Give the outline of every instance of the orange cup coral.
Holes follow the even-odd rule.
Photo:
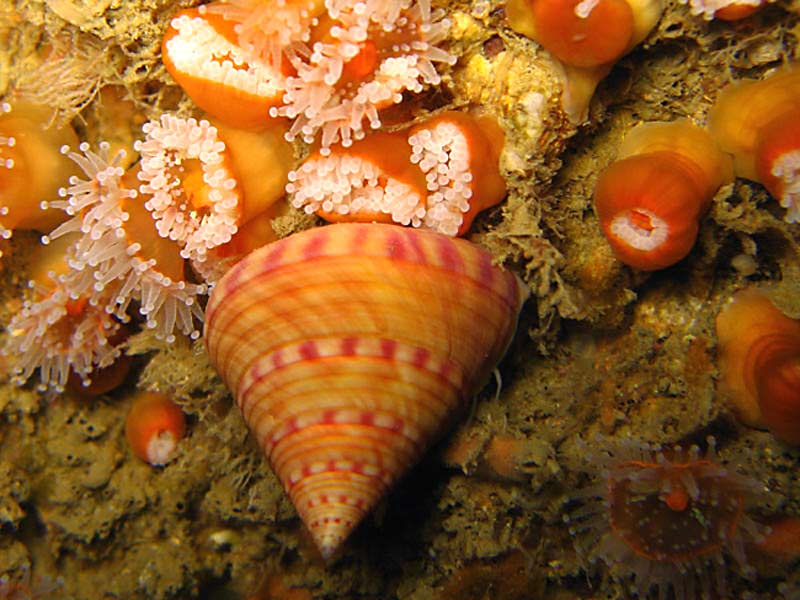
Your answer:
[[[790,223],[800,221],[800,123],[797,117],[800,112],[800,68],[787,65],[761,81],[748,80],[734,83],[721,91],[709,115],[709,129],[723,150],[733,155],[735,172],[737,176],[762,183],[787,211],[784,219]]]
[[[647,598],[651,590],[657,588],[659,598],[667,598],[670,588],[676,600],[717,597],[711,595],[712,590],[726,598],[725,555],[730,555],[749,578],[754,574],[744,554],[743,541],[759,539],[759,527],[745,513],[748,504],[758,492],[758,484],[733,473],[716,461],[714,438],[708,438],[708,450],[703,455],[697,446],[662,449],[632,442],[598,456],[590,456],[590,460],[603,469],[598,482],[580,492],[577,497],[585,503],[567,517],[579,551],[592,563],[599,559],[610,567],[614,576],[634,579],[630,591]]]
[[[633,129],[620,147],[618,160],[601,173],[596,185],[594,199],[600,225],[617,258],[632,267],[644,270],[658,270],[676,263],[687,255],[695,242],[701,218],[709,208],[712,197],[721,185],[732,178],[730,159],[718,149],[713,139],[702,129],[683,119],[675,122],[643,124]]]
[[[752,427],[767,428],[778,438],[790,444],[800,445],[800,321],[786,317],[762,292],[755,290],[743,290],[734,295],[731,302],[719,313],[716,320],[721,378],[734,410],[741,421]]]

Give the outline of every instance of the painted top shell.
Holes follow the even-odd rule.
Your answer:
[[[207,306],[205,338],[210,359],[235,396],[240,409],[325,559],[330,558],[356,525],[444,429],[488,377],[514,335],[518,312],[528,293],[515,276],[492,264],[491,254],[471,243],[439,234],[389,225],[348,223],[308,230],[256,250],[230,270],[218,283]]]

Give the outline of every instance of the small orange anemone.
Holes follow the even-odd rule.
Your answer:
[[[132,450],[137,457],[154,466],[164,466],[176,456],[177,444],[185,433],[185,416],[180,407],[166,395],[155,392],[141,392],[135,398],[126,419],[125,432]]]
[[[800,68],[789,66],[780,69],[766,79],[759,81],[748,80],[735,83],[723,89],[709,115],[709,128],[723,150],[733,155],[736,175],[762,183],[787,211],[785,219],[789,223],[800,221],[800,122],[797,117],[800,112]]]
[[[732,300],[719,314],[716,321],[721,379],[736,414],[743,423],[752,427],[767,428],[778,438],[790,444],[800,445],[800,321],[792,319],[781,312],[764,293],[756,290],[744,290],[735,294]]]
[[[675,122],[643,124],[633,129],[620,147],[618,160],[610,165],[599,177],[594,193],[595,205],[602,230],[618,259],[628,265],[641,270],[658,270],[676,263],[688,254],[695,242],[700,220],[708,209],[713,196],[721,185],[732,178],[730,159],[718,149],[714,141],[705,131],[685,120]]]
[[[658,21],[663,10],[662,0],[507,0],[506,15],[512,29],[538,42],[563,65],[565,81],[562,103],[565,111],[573,122],[585,120],[589,102],[597,85],[607,74],[618,59],[641,43]]]
[[[507,17],[512,28],[534,39],[561,61],[577,67],[591,67],[615,61],[627,50],[634,31],[634,16],[630,4],[625,0],[512,0],[506,6]]]

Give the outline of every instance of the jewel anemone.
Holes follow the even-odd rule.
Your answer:
[[[800,320],[792,319],[779,310],[761,290],[747,289],[736,293],[718,315],[716,321],[719,363],[722,387],[730,400],[733,410],[742,422],[752,427],[767,428],[778,438],[790,444],[800,445]]]
[[[67,282],[67,274],[71,272],[68,263],[70,248],[76,237],[74,233],[46,246],[40,246],[32,255],[34,269],[30,272],[29,289],[21,310],[13,316],[7,328],[8,334],[1,354],[11,359],[12,382],[22,386],[38,369],[40,382],[37,388],[43,391],[49,389],[59,392],[64,390],[70,378],[78,377],[82,386],[91,386],[93,372],[111,367],[123,354],[119,338],[121,321],[107,310],[97,295],[74,294]]]
[[[618,158],[599,175],[594,193],[594,201],[601,229],[618,259],[631,267],[648,271],[662,269],[676,263],[688,254],[695,242],[700,220],[709,208],[712,198],[721,185],[733,179],[730,158],[722,152],[707,132],[685,119],[671,122],[642,124],[631,130],[619,148]]]
[[[735,175],[761,183],[787,212],[784,218],[789,223],[800,222],[800,121],[797,117],[800,112],[800,68],[790,65],[776,70],[773,74],[760,81],[752,80],[739,81],[728,86],[721,91],[709,114],[709,129],[722,149],[733,156]]]
[[[266,63],[277,69],[285,68],[287,53],[293,53],[298,45],[307,43],[310,39],[311,29],[319,23],[319,17],[325,13],[325,3],[321,0],[224,0],[203,5],[200,14],[213,14],[221,16],[227,21],[232,22],[238,46],[245,55]]]
[[[376,129],[381,126],[380,111],[402,101],[404,92],[420,93],[426,85],[438,85],[442,78],[435,68],[438,63],[453,65],[457,59],[438,45],[446,36],[450,23],[442,10],[431,11],[428,2],[391,0],[387,2],[329,2],[329,13],[312,32],[309,48],[296,52],[291,61],[295,74],[287,77],[283,106],[271,108],[269,114],[294,119],[286,138],[290,140],[300,137],[310,144],[320,134],[320,151],[324,156],[337,141],[346,146],[364,137],[368,129]]]
[[[562,102],[565,111],[573,122],[580,122],[586,118],[589,102],[597,85],[608,73],[616,61],[642,42],[658,21],[663,11],[663,2],[659,0],[508,0],[505,9],[509,25],[514,30],[536,41],[556,59],[562,68],[565,80]]]
[[[269,115],[269,109],[280,104],[284,89],[284,75],[280,69],[246,52],[238,43],[234,23],[202,6],[179,11],[172,19],[162,42],[162,62],[175,81],[197,105],[211,115],[234,127],[253,129],[262,129],[272,125],[274,121]]]
[[[229,127],[215,121],[187,119],[164,113],[159,119],[148,122],[143,127],[145,138],[135,143],[135,148],[141,155],[137,177],[141,181],[138,191],[156,223],[158,234],[181,245],[181,256],[190,260],[196,271],[203,273],[214,271],[205,264],[210,258],[220,257],[219,248],[230,244],[242,225],[267,213],[273,215],[280,210],[275,205],[282,199],[288,174],[294,163],[293,153],[280,128],[270,128],[256,132]]]
[[[76,172],[75,165],[59,151],[65,145],[78,145],[76,133],[68,126],[61,127],[47,126],[53,113],[47,107],[24,101],[16,101],[13,106],[7,102],[0,102],[0,238],[9,239],[14,229],[31,229],[45,232],[57,225],[64,218],[60,212],[41,210],[40,203],[56,196],[58,189],[67,178]]]
[[[326,156],[318,151],[310,156],[297,170],[290,172],[287,188],[293,206],[315,213],[330,221],[376,221],[421,227],[449,235],[463,235],[478,213],[503,199],[506,189],[498,166],[504,139],[503,133],[493,117],[450,111],[431,117],[409,129],[375,133],[348,146],[334,145]]]

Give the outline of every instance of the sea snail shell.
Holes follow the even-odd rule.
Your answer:
[[[307,230],[256,250],[231,269],[217,284],[206,309],[205,338],[210,360],[233,393],[241,411],[324,558],[329,559],[364,516],[419,457],[486,380],[510,343],[527,291],[515,276],[492,264],[491,254],[470,242],[431,232],[389,225],[349,223]]]

